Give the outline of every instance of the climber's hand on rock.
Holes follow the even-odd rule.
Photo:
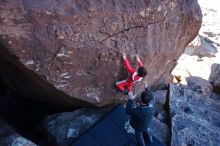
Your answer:
[[[136,55],[136,59],[139,63],[140,61],[140,59],[138,55]]]
[[[126,59],[126,54],[124,52],[122,55],[123,59]]]

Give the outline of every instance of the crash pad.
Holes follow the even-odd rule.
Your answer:
[[[128,124],[129,117],[126,113],[124,106],[120,104],[116,106],[113,109],[94,125],[85,132],[75,140],[72,144],[72,146],[134,146],[136,145],[136,141],[135,136],[133,132],[129,131],[127,126]],[[159,140],[154,137],[153,138],[153,143],[150,142],[146,143],[146,146],[165,146],[165,144],[162,144]]]

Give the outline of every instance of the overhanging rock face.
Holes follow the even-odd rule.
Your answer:
[[[167,82],[170,73],[179,57],[183,52],[185,47],[196,35],[201,25],[202,17],[200,8],[196,0],[166,0],[162,1],[138,0],[134,1],[126,0],[114,0],[110,1],[104,0],[81,0],[66,1],[60,0],[56,1],[42,0],[13,0],[9,1],[0,1],[0,43],[7,47],[7,51],[15,55],[24,66],[53,86],[57,90],[61,91],[70,97],[70,100],[75,99],[80,99],[99,106],[111,103],[121,99],[117,96],[114,86],[115,81],[126,78],[125,70],[123,69],[121,59],[121,53],[125,52],[131,60],[132,64],[135,63],[134,56],[138,54],[143,62],[148,71],[148,77],[144,78],[152,86],[156,87],[161,84]],[[141,84],[137,84],[135,88],[137,92]]]

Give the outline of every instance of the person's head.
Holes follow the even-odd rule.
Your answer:
[[[145,77],[147,74],[147,72],[145,68],[143,67],[139,67],[138,70],[138,76],[143,77]]]
[[[140,100],[139,102],[141,103],[139,104],[148,105],[149,103],[152,99],[151,95],[150,97],[148,93],[149,92],[143,91],[141,95]]]

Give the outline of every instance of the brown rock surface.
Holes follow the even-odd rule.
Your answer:
[[[10,1],[0,1],[0,43],[7,47],[7,51],[17,57],[21,63],[35,74],[58,90],[69,96],[69,100],[80,99],[99,106],[124,99],[116,96],[114,85],[115,81],[126,77],[125,70],[123,69],[120,55],[123,52],[127,53],[133,64],[135,62],[133,58],[138,53],[148,71],[148,77],[145,78],[151,86],[156,87],[161,84],[167,82],[167,78],[176,63],[176,61],[183,52],[186,45],[196,36],[201,25],[201,21],[202,17],[200,8],[196,0],[167,0],[163,1],[159,0],[154,1],[146,0],[145,1],[139,0],[135,1],[127,0],[114,0],[110,1],[102,0],[82,0],[64,1],[60,0],[56,1],[42,0],[12,0]],[[13,63],[13,59],[4,54],[2,47],[0,50],[0,57],[3,56]],[[135,91],[139,88],[141,84],[137,84]],[[43,82],[37,86],[44,86]]]

